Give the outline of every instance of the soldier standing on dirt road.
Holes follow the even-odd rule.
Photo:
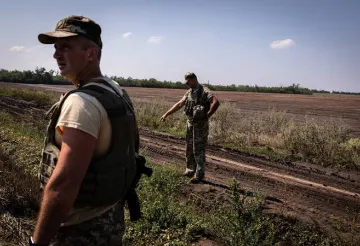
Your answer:
[[[76,88],[66,94],[49,110],[50,120],[44,145],[39,175],[43,192],[43,197],[35,229],[29,240],[29,245],[122,245],[122,237],[125,231],[124,214],[124,196],[128,191],[136,174],[135,154],[137,150],[137,141],[138,137],[136,127],[131,101],[126,92],[114,81],[102,75],[100,68],[102,45],[100,26],[90,19],[82,16],[71,16],[60,20],[57,24],[54,32],[43,33],[38,36],[39,41],[44,44],[54,44],[55,51],[54,56],[62,75],[72,82]]]
[[[209,119],[215,112],[218,108],[220,104],[215,95],[210,90],[199,83],[195,74],[191,72],[185,73],[185,79],[184,83],[190,88],[185,94],[181,100],[175,104],[161,117],[160,121],[165,121],[166,117],[174,113],[185,106],[184,111],[188,118],[187,122],[186,141],[186,162],[187,166],[184,175],[191,177],[190,182],[193,183],[197,183],[205,178],[206,147],[209,131]]]

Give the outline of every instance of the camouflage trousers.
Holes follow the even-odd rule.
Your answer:
[[[209,130],[209,125],[208,121],[202,121],[194,123],[187,121],[186,144],[186,155],[187,171],[194,174],[198,179],[203,179],[205,175],[206,151],[206,147],[208,138]]]
[[[55,236],[50,245],[53,246],[58,246],[62,245],[71,246],[80,246],[84,245],[93,246],[115,246],[122,245],[122,238],[124,234],[125,230],[124,213],[124,204],[119,202],[118,204],[111,209],[100,216],[96,218],[83,222],[79,224],[69,226],[61,227],[58,232]]]

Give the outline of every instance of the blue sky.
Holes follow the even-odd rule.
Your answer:
[[[57,21],[69,15],[83,15],[93,19],[101,25],[104,46],[101,67],[104,74],[137,78],[155,78],[160,80],[181,81],[185,73],[189,71],[195,72],[202,83],[209,81],[213,84],[243,84],[265,86],[285,86],[296,83],[309,88],[360,92],[360,1],[354,0],[223,0],[214,1],[210,0],[122,0],[86,1],[82,0],[74,1],[16,0],[18,1],[1,0],[0,18],[2,25],[2,33],[0,41],[0,68],[11,69],[33,69],[37,66],[57,70],[56,62],[53,58],[53,45],[40,45],[37,39],[37,33],[54,30]]]

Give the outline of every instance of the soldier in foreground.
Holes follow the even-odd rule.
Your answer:
[[[209,119],[217,110],[220,104],[215,95],[210,90],[199,83],[195,74],[190,72],[186,74],[184,83],[190,88],[185,94],[181,100],[175,104],[162,116],[160,120],[165,121],[166,117],[174,113],[185,106],[184,111],[188,119],[187,121],[186,142],[186,162],[187,166],[184,175],[191,177],[190,182],[193,183],[197,183],[205,178],[205,165],[206,159],[205,154],[209,131]]]
[[[59,102],[49,110],[50,120],[44,145],[39,175],[43,192],[43,197],[35,229],[29,241],[30,245],[122,245],[122,237],[125,231],[124,214],[124,207],[125,197],[131,188],[137,171],[136,160],[138,148],[138,135],[135,117],[131,101],[127,94],[117,83],[102,75],[100,68],[102,45],[100,26],[89,18],[78,16],[71,16],[59,21],[56,26],[55,31],[39,34],[38,39],[42,44],[54,44],[55,51],[54,56],[62,75],[72,82],[76,88],[62,96]]]

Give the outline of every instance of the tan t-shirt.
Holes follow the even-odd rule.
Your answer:
[[[97,139],[97,143],[95,149],[95,156],[100,156],[106,153],[109,147],[111,138],[111,125],[105,109],[97,99],[87,94],[81,92],[77,92],[68,96],[64,102],[56,127],[55,140],[58,145],[60,145],[62,141],[62,135],[64,127],[69,127],[81,130],[91,135]],[[92,208],[93,207],[77,208],[73,208],[60,226],[67,226],[77,224],[90,219],[97,217],[101,215],[113,207],[114,205]],[[105,85],[91,82],[85,85],[84,87],[95,84],[115,93],[115,90],[122,95],[122,90],[119,85],[119,84],[106,77],[102,77],[112,86],[112,89]]]

